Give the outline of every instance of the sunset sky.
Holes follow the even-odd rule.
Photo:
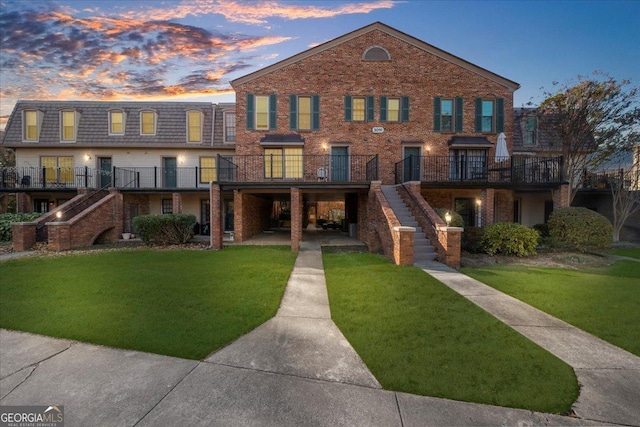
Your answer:
[[[640,1],[400,1],[386,0],[336,1],[144,0],[140,1],[80,0],[47,1],[25,0],[0,0],[0,128],[4,128],[7,117],[18,99],[67,100],[191,100],[215,102],[235,101],[229,81],[371,23],[379,21],[521,84],[515,95],[515,106],[542,99],[542,88],[551,89],[554,81],[565,82],[596,70],[607,72],[617,79],[630,79],[636,87],[640,82]]]

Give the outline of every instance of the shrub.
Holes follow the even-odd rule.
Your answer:
[[[433,209],[446,224],[445,215],[448,211],[451,215],[452,219],[450,225],[450,226],[455,227],[463,227],[464,223],[462,218],[460,214],[452,210],[448,209],[438,208]]]
[[[12,224],[16,222],[30,222],[42,215],[41,213],[5,213],[0,215],[0,241],[12,241]]]
[[[485,227],[481,241],[481,245],[484,251],[491,255],[500,254],[504,255],[527,256],[536,254],[535,249],[538,241],[539,233],[533,229],[517,223],[496,223]]]
[[[196,221],[195,216],[190,214],[164,214],[162,215],[143,215],[135,217],[133,223],[135,232],[142,240],[145,244],[149,245],[153,243],[162,244],[179,244],[186,243],[193,235],[193,226]]]
[[[479,227],[466,227],[463,232],[462,237],[461,245],[461,249],[471,253],[477,253],[482,252],[482,248],[480,243],[483,235],[484,229]]]
[[[539,224],[535,224],[532,228],[538,232],[540,236],[539,239],[539,244],[542,245],[548,245],[550,241],[549,227],[547,223],[543,223]]]
[[[584,252],[590,250],[604,249],[610,246],[612,239],[612,226],[609,220],[601,214],[583,207],[571,207],[554,210],[550,216],[548,223],[551,244],[556,247]]]

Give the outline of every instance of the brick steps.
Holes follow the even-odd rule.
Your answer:
[[[416,227],[416,231],[414,235],[414,264],[423,261],[431,261],[435,260],[437,255],[434,248],[431,244],[424,231],[420,226],[411,213],[410,209],[406,205],[398,193],[395,186],[382,186],[382,191],[395,214],[402,226]]]

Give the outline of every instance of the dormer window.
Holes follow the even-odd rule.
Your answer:
[[[79,119],[79,114],[75,111],[60,111],[60,136],[61,142],[76,142],[78,121]]]
[[[126,114],[121,110],[110,110],[109,113],[109,135],[124,135],[125,131]]]
[[[147,135],[151,136],[156,134],[156,111],[140,111],[140,135]]]
[[[187,143],[202,143],[202,135],[203,113],[200,111],[192,110],[187,112]]]
[[[22,112],[23,124],[23,142],[38,142],[39,138],[42,120],[42,112],[35,110],[25,110]]]
[[[523,141],[524,145],[535,145],[537,142],[537,117],[533,116],[529,116],[525,118],[523,137]]]
[[[379,46],[372,46],[365,51],[363,55],[363,60],[368,61],[390,61],[391,59],[390,55],[387,50]]]

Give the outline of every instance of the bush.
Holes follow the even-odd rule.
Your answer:
[[[547,223],[543,223],[539,224],[535,224],[532,228],[538,232],[540,236],[539,239],[539,244],[542,245],[548,245],[550,241],[549,227]]]
[[[499,254],[506,255],[525,256],[534,255],[539,236],[539,234],[536,230],[517,223],[506,223],[496,223],[485,227],[481,241],[481,245],[484,251],[491,255]]]
[[[433,209],[438,215],[446,224],[445,215],[448,211],[450,213],[452,218],[450,226],[455,227],[463,227],[464,223],[462,218],[460,214],[452,210],[448,209],[438,208]]]
[[[149,245],[153,243],[162,244],[179,244],[186,243],[193,235],[193,227],[196,222],[195,216],[190,214],[164,214],[162,215],[143,215],[135,217],[133,223],[135,232],[142,240],[145,244]]]
[[[610,246],[612,239],[612,226],[609,220],[601,214],[583,207],[571,207],[554,210],[550,216],[548,223],[551,244],[555,247],[583,252],[590,250],[604,249]]]
[[[462,236],[461,249],[471,253],[479,253],[483,251],[480,243],[483,235],[484,229],[479,227],[465,227]]]
[[[42,215],[41,213],[5,213],[0,215],[0,241],[12,241],[12,224],[16,222],[28,222],[32,221]]]

